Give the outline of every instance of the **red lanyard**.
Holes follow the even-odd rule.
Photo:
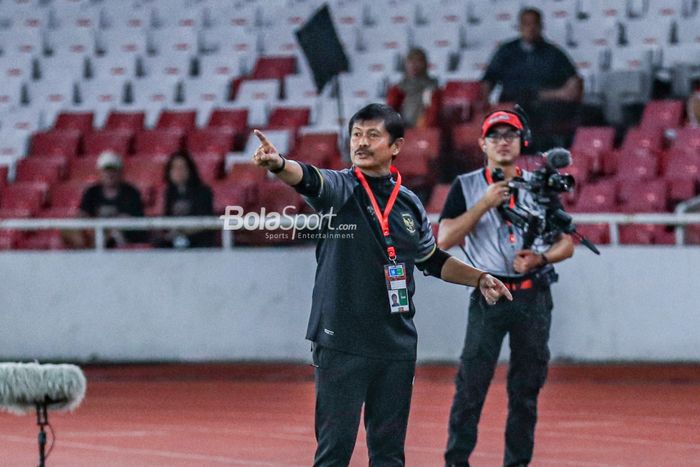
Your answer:
[[[515,244],[516,240],[514,232],[510,221],[506,220],[509,232],[509,240],[511,244]],[[493,180],[492,173],[488,167],[485,167],[485,177],[488,184],[490,185],[494,183]],[[515,193],[512,193],[509,202],[509,206],[512,210],[515,206]],[[516,166],[516,176],[521,176],[522,172],[520,168]]]
[[[354,171],[361,184],[365,190],[370,200],[376,217],[379,223],[387,245],[387,253],[391,261],[396,261],[396,251],[390,236],[389,217],[396,200],[402,184],[402,178],[395,166],[390,166],[390,173],[396,176],[396,182],[383,212],[381,210],[371,188],[368,183],[364,175],[359,168],[355,167]]]

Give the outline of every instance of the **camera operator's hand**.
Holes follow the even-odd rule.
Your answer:
[[[511,301],[513,300],[512,294],[505,286],[502,282],[489,274],[483,274],[480,279],[478,284],[480,291],[489,305],[493,305],[504,296]]]
[[[489,209],[497,207],[510,199],[510,190],[507,185],[507,181],[502,181],[491,184],[487,189],[486,192],[480,201],[486,205]]]
[[[528,273],[532,270],[544,265],[545,262],[542,256],[530,250],[521,250],[516,253],[513,265],[515,271],[522,274]]]

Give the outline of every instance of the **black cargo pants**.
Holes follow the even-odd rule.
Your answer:
[[[468,459],[477,442],[477,428],[487,391],[494,373],[504,336],[508,332],[510,344],[510,365],[507,378],[508,412],[505,440],[504,466],[528,465],[532,457],[537,411],[537,401],[539,392],[545,382],[550,354],[548,344],[551,321],[552,300],[549,286],[535,285],[532,289],[515,291],[513,302],[502,299],[494,306],[488,306],[478,289],[470,297],[468,324],[464,347],[456,380],[456,390],[449,418],[448,440],[445,460],[447,465],[468,466]]]

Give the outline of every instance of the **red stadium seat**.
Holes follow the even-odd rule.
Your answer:
[[[654,157],[661,161],[664,141],[664,130],[659,127],[646,129],[639,127],[629,129],[619,151],[610,154],[615,157],[609,159],[604,165],[604,172],[607,174],[615,173],[619,160],[623,156]]]
[[[429,213],[440,213],[443,208],[449,192],[451,187],[451,184],[439,184],[434,187],[428,203],[426,206],[426,211]]]
[[[684,244],[689,245],[700,245],[700,225],[697,224],[687,225],[685,232]]]
[[[154,186],[158,186],[164,183],[164,174],[165,164],[161,161],[144,158],[134,158],[125,160],[124,173],[125,180],[131,183],[147,183]]]
[[[0,232],[0,250],[11,250],[16,248],[20,242],[23,236],[22,232],[14,230],[8,230],[2,229]],[[2,209],[0,209],[0,218],[2,218]]]
[[[306,107],[296,107],[292,108],[288,107],[278,107],[273,110],[269,118],[267,127],[271,129],[279,129],[283,128],[298,129],[298,128],[309,124],[310,116],[310,108]]]
[[[266,171],[252,163],[235,163],[231,168],[226,179],[232,185],[248,185],[257,186],[263,183],[267,180],[267,176]]]
[[[437,177],[436,171],[431,169],[431,167],[439,156],[440,152],[440,130],[436,128],[412,128],[406,130],[405,137],[405,141],[400,153],[394,163],[401,173],[404,178],[406,185],[417,189],[432,185]]]
[[[62,156],[68,158],[72,158],[78,154],[80,142],[80,132],[73,130],[49,130],[47,131],[35,133],[32,138],[31,144],[30,155],[43,156]]]
[[[451,160],[456,172],[461,173],[471,171],[483,166],[484,158],[482,151],[478,143],[478,139],[481,135],[481,124],[479,120],[471,123],[466,123],[454,126],[451,133],[452,144],[454,151],[451,155]]]
[[[650,245],[654,243],[655,231],[658,226],[651,224],[632,224],[630,225],[621,225],[619,228],[619,240],[621,244],[635,244]]]
[[[19,161],[17,166],[16,181],[25,182],[44,182],[50,185],[64,177],[66,173],[66,162],[65,158],[58,157],[48,158],[41,158],[29,157]]]
[[[338,146],[338,133],[310,133],[301,135],[298,142],[295,146],[290,158],[298,160],[323,168],[334,166],[340,159],[340,154]]]
[[[452,131],[452,142],[454,149],[462,152],[475,153],[479,153],[480,149],[478,143],[478,139],[481,135],[481,124],[476,122],[472,123],[467,123],[455,126]]]
[[[7,179],[9,170],[8,167],[4,166],[0,166],[0,190],[6,185],[8,181]]]
[[[296,73],[296,57],[292,56],[281,56],[273,57],[272,56],[258,58],[250,77],[253,79],[282,79],[284,76]]]
[[[671,146],[674,149],[682,150],[691,149],[696,152],[700,152],[700,128],[695,128],[687,127],[678,130]]]
[[[122,129],[114,130],[102,130],[91,133],[84,136],[84,153],[88,156],[98,156],[102,151],[111,150],[123,156],[130,152],[132,142],[133,134],[130,130]]]
[[[676,238],[675,229],[670,226],[657,226],[655,233],[654,243],[658,245],[676,245]]]
[[[242,150],[248,134],[248,109],[225,109],[217,108],[212,111],[206,126],[208,128],[217,128],[228,129],[234,133],[234,150]]]
[[[0,219],[17,219],[28,218],[32,217],[32,210],[25,208],[0,208]]]
[[[144,158],[126,159],[124,170],[124,180],[136,186],[141,193],[144,206],[147,208],[153,206],[156,191],[164,184],[164,173],[165,163],[158,160]]]
[[[616,185],[614,181],[610,180],[606,180],[585,185],[581,190],[576,204],[572,210],[576,212],[617,212],[616,193]]]
[[[154,130],[146,130],[137,134],[135,138],[135,154],[152,156],[163,155],[168,155],[181,149],[183,140],[183,133],[172,129],[158,129]]]
[[[598,245],[610,243],[610,226],[607,224],[577,224],[577,231],[582,235],[593,243]]]
[[[48,207],[50,208],[43,209],[39,215],[43,218],[68,219],[78,217],[80,211],[78,207]]]
[[[113,130],[118,129],[128,130],[134,133],[143,130],[145,119],[145,112],[133,112],[111,111],[108,116],[104,128]]]
[[[211,154],[223,155],[232,150],[234,134],[230,129],[224,128],[204,128],[191,131],[187,134],[186,142],[186,146],[189,152],[195,157]]]
[[[700,155],[684,151],[678,152],[671,150],[667,159],[667,164],[664,176],[668,183],[670,188],[669,197],[674,201],[681,201],[695,196],[698,182],[700,182]]]
[[[207,125],[208,128],[227,128],[237,133],[246,133],[248,130],[247,120],[248,121],[248,109],[224,109],[218,108],[213,110],[209,118]]]
[[[478,81],[447,81],[441,97],[442,100],[440,113],[443,124],[446,128],[452,125],[463,122],[467,122],[471,120],[473,115],[479,111],[483,105],[482,84]]]
[[[89,185],[88,183],[81,181],[71,181],[52,185],[50,189],[49,196],[50,204],[51,208],[60,209],[74,209],[78,207],[82,198],[82,195]]]
[[[621,208],[621,212],[632,213],[655,212],[662,212],[666,211],[668,200],[668,186],[666,181],[662,179],[654,179],[656,180],[638,181],[623,181],[621,185],[618,189],[619,196],[622,203]]]
[[[622,152],[633,152],[638,149],[651,151],[657,153],[661,151],[663,147],[663,129],[658,127],[645,128],[639,127],[629,129],[626,135],[621,148]]]
[[[54,125],[54,130],[75,130],[81,132],[82,134],[86,134],[92,131],[94,115],[94,112],[62,112],[58,115]]]
[[[675,234],[671,228],[663,225],[651,224],[631,224],[620,226],[619,235],[620,244],[640,244],[644,245],[659,244],[670,245],[675,244]]]
[[[652,100],[647,103],[644,110],[640,124],[640,128],[647,129],[663,128],[661,129],[676,128],[681,126],[684,113],[684,102],[680,100]]]
[[[255,186],[249,185],[244,186],[233,184],[228,181],[217,183],[211,185],[214,197],[214,213],[223,215],[227,206],[240,206],[246,211],[254,201],[257,191]]]
[[[258,191],[258,196],[253,209],[259,209],[264,207],[268,213],[273,212],[277,212],[281,213],[287,206],[294,206],[297,211],[289,211],[290,213],[299,212],[303,206],[304,202],[300,195],[291,187],[278,181],[271,181],[263,184]]]
[[[658,174],[658,168],[659,164],[658,159],[653,153],[647,152],[623,153],[617,158],[617,165],[616,178],[619,180],[648,180],[655,179]]]
[[[187,110],[181,111],[167,110],[163,110],[160,114],[159,118],[156,124],[156,129],[174,129],[186,132],[194,128],[196,123],[196,110]]]
[[[219,154],[207,154],[201,155],[195,159],[195,162],[201,178],[205,183],[210,184],[214,183],[221,178],[221,176],[223,169],[223,157]]]
[[[401,152],[398,157],[403,156],[406,152],[413,153],[419,153],[426,157],[432,161],[436,160],[439,156],[440,152],[440,130],[436,128],[410,128],[405,130],[404,143]]]
[[[16,182],[3,188],[0,198],[0,208],[17,208],[29,210],[32,215],[38,213],[46,201],[48,189],[48,184],[41,182]]]
[[[99,178],[98,171],[96,167],[97,157],[84,157],[71,160],[69,163],[69,181],[94,182]]]
[[[430,185],[434,178],[431,174],[430,165],[430,160],[426,157],[421,157],[420,153],[406,155],[402,153],[396,160],[394,164],[402,175],[404,184],[408,187],[414,190],[419,190],[425,188]]]
[[[42,230],[30,233],[22,238],[17,245],[17,249],[28,250],[62,250],[66,248],[62,238],[61,231],[57,229],[50,230]],[[50,218],[58,218],[54,216],[50,216]]]
[[[586,157],[590,159],[589,167],[592,173],[599,174],[603,172],[604,162],[609,156],[613,149],[615,137],[615,129],[612,127],[582,127],[577,129],[574,138],[571,149],[575,159],[578,157]]]

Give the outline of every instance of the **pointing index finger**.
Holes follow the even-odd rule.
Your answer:
[[[267,148],[272,147],[271,143],[269,141],[263,133],[259,130],[255,129],[254,133],[264,147]]]

